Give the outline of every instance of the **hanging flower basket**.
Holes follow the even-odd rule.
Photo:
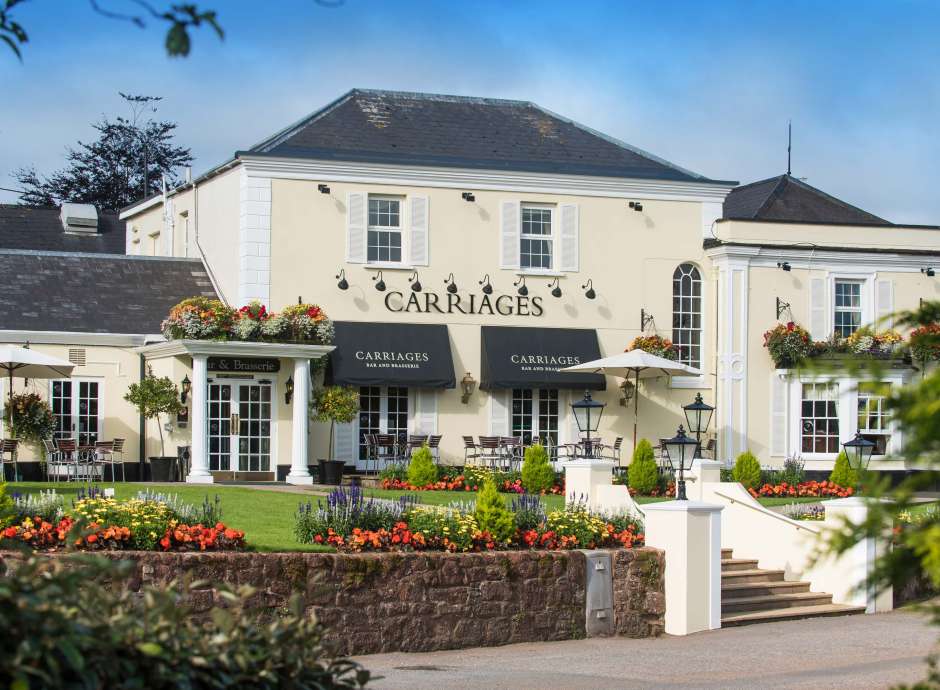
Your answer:
[[[940,324],[932,323],[917,328],[912,331],[909,338],[911,355],[914,360],[921,362],[930,362],[940,360]]]
[[[650,354],[674,361],[678,361],[680,352],[678,347],[669,339],[654,334],[637,336],[633,340],[625,351],[629,351],[639,349]]]

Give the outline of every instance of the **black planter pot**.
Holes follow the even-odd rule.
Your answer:
[[[320,483],[328,485],[340,485],[342,480],[344,465],[342,461],[319,459],[319,473]]]
[[[158,456],[149,458],[151,473],[151,481],[158,482],[171,482],[176,480],[175,473],[175,467],[177,459],[175,456]]]

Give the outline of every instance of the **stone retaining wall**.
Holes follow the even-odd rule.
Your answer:
[[[361,654],[397,651],[419,651],[584,638],[586,562],[583,552],[514,551],[463,554],[429,553],[334,554],[322,553],[177,553],[115,552],[109,557],[135,561],[136,567],[128,586],[137,592],[142,585],[161,584],[183,577],[237,586],[251,585],[258,605],[274,610],[285,605],[295,592],[326,627],[325,641],[338,653]],[[648,548],[612,552],[615,633],[636,638],[661,635],[664,624],[663,552]],[[214,588],[209,585],[193,592],[190,602],[199,613],[223,602]]]

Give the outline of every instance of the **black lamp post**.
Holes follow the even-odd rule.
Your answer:
[[[587,434],[584,442],[585,448],[585,457],[592,457],[591,432],[597,432],[605,404],[592,399],[590,391],[585,391],[584,399],[576,402],[571,405],[580,432]]]
[[[700,455],[701,447],[701,436],[706,433],[715,408],[704,402],[701,393],[697,393],[694,402],[687,405],[683,406],[688,427],[689,432],[695,434],[698,446],[696,455]]]
[[[678,477],[676,491],[676,500],[687,500],[684,472],[691,470],[696,448],[699,445],[697,441],[687,436],[684,428],[680,424],[676,436],[664,442],[667,454],[667,460],[671,469],[678,472]]]
[[[850,466],[860,474],[866,471],[874,451],[876,444],[863,437],[857,432],[854,438],[850,441],[843,443],[843,447],[846,453]]]

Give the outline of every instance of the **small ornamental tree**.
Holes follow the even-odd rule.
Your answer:
[[[513,514],[499,494],[494,480],[491,476],[486,479],[482,488],[478,493],[474,515],[478,526],[481,531],[487,532],[494,541],[504,543],[509,542],[515,531],[515,519]]]
[[[549,461],[548,453],[541,444],[537,443],[526,449],[521,474],[523,487],[530,493],[539,493],[551,489],[555,479],[555,473]]]
[[[848,457],[843,450],[838,455],[831,473],[829,477],[829,481],[842,487],[851,488],[855,488],[858,483],[858,474],[856,470],[851,467]]]
[[[408,467],[407,474],[408,483],[417,487],[423,487],[434,483],[438,478],[438,467],[434,464],[433,457],[427,445],[425,445],[413,453]]]
[[[756,457],[749,451],[745,451],[738,456],[732,471],[732,476],[734,480],[749,489],[759,487],[761,480],[761,470],[760,465]]]
[[[334,458],[334,433],[336,423],[351,423],[359,413],[360,408],[359,393],[352,387],[330,386],[322,389],[317,393],[313,402],[313,417],[316,422],[330,422],[329,453],[329,460]]]
[[[659,485],[659,474],[652,446],[647,439],[641,439],[634,450],[631,462],[628,468],[628,484],[637,494],[648,495]]]
[[[146,375],[139,383],[132,383],[124,399],[134,405],[144,419],[157,419],[161,446],[161,455],[165,457],[165,445],[162,425],[159,423],[161,415],[173,415],[182,410],[178,388],[169,377],[155,377],[151,368]]]

